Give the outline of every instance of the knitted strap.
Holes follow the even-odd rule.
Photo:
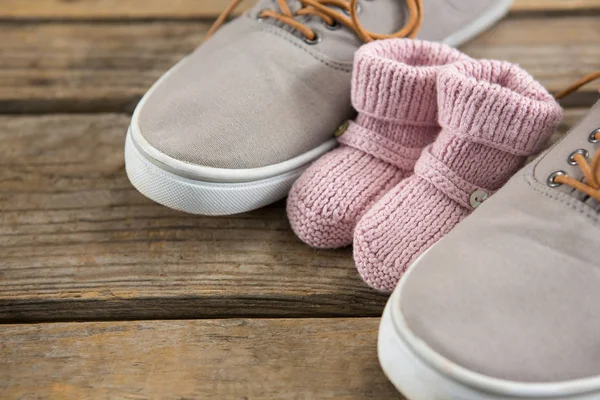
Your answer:
[[[468,209],[474,209],[470,200],[472,195],[477,191],[482,191],[489,195],[493,194],[493,191],[479,187],[469,182],[458,175],[442,162],[436,158],[431,154],[429,145],[422,153],[415,166],[415,174],[429,182],[435,187],[462,206]]]
[[[450,125],[446,125],[458,135],[463,136],[470,141],[517,156],[522,156],[527,157],[540,151],[542,146],[545,142],[546,136],[542,135],[544,140],[540,140],[540,135],[530,135],[529,139],[524,135],[511,137],[506,134],[506,131],[502,132],[496,131],[489,131],[485,129],[469,131],[465,133],[461,132],[460,127],[454,127]]]
[[[354,148],[395,166],[403,170],[412,170],[420,155],[422,149],[416,148],[409,148],[401,145],[373,131],[364,128],[354,122],[350,122],[350,126],[346,132],[337,139],[340,143]]]

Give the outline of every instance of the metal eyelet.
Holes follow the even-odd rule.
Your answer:
[[[556,171],[549,176],[547,180],[547,184],[548,186],[553,188],[561,186],[563,184],[555,182],[555,178],[558,176],[566,176],[566,173],[563,171]]]
[[[331,25],[327,23],[324,23],[324,24],[327,29],[332,31],[339,30],[342,26],[339,22],[335,21],[333,21],[335,22]]]
[[[588,141],[591,143],[598,143],[599,141],[600,140],[596,137],[599,136],[600,136],[600,128],[598,128],[591,132],[588,138]]]
[[[474,209],[478,208],[484,201],[488,199],[489,195],[488,193],[482,190],[475,190],[470,196],[469,200],[470,206]]]
[[[362,7],[360,3],[357,3],[356,9],[356,13],[359,14],[362,12]],[[350,16],[350,12],[348,10],[344,9],[343,12],[345,15]]]
[[[577,166],[577,163],[574,158],[577,154],[579,154],[583,156],[583,157],[587,159],[589,155],[588,151],[584,149],[580,149],[576,150],[569,155],[567,162],[571,165]]]
[[[317,31],[313,31],[313,32],[315,36],[312,40],[305,37],[303,38],[304,42],[310,45],[315,45],[321,42],[322,39],[320,33]]]

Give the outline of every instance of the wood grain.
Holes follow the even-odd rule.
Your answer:
[[[351,250],[315,251],[298,241],[288,227],[283,202],[243,215],[215,218],[184,215],[153,203],[133,190],[124,173],[123,144],[130,112],[148,87],[166,70],[201,43],[212,20],[230,0],[2,0],[0,6],[0,112],[0,140],[0,398],[5,399],[254,399],[402,399],[382,374],[376,358],[377,321],[387,297],[368,289],[361,281],[351,260]],[[520,64],[555,92],[583,74],[600,68],[599,25],[600,0],[516,0],[510,17],[462,48],[473,57],[506,59]],[[597,98],[596,89],[590,86],[568,99],[569,106],[586,106]],[[588,110],[570,108],[553,141],[557,139]],[[119,321],[10,325],[17,322],[96,321]],[[239,10],[247,9],[254,1],[248,0]],[[221,318],[206,320],[175,319]]]
[[[378,364],[376,349],[378,318],[355,319],[229,320],[81,323],[1,326],[0,338],[0,388],[3,400],[30,399],[50,400],[187,399],[279,399],[283,400],[310,399],[403,399],[385,377]]]
[[[94,0],[3,0],[0,4],[0,18],[26,18],[95,19],[145,19],[149,18],[164,19],[193,19],[204,18],[211,19],[216,18],[232,1],[230,0]],[[249,9],[255,4],[257,0],[245,0],[236,11],[236,15]]]
[[[597,17],[588,16],[566,17],[558,15],[541,18],[526,17],[520,18],[514,17],[506,19],[460,48],[471,57],[505,60],[518,64],[531,74],[553,93],[562,90],[583,76],[600,69],[600,47],[596,38],[600,37],[600,25]],[[568,97],[564,102],[564,106],[590,106],[598,100],[598,82],[583,87],[580,91]]]
[[[131,111],[142,95],[159,76],[201,43],[210,24],[194,22],[173,22],[169,23],[88,24],[84,23],[65,24],[61,23],[35,24],[11,23],[0,23],[0,36],[7,39],[0,42],[0,113],[23,112],[27,113],[54,112],[105,112],[126,110]]]
[[[600,1],[596,0],[515,0],[512,7],[512,12],[534,11],[535,12],[558,12],[581,11],[600,11]]]
[[[182,214],[153,203],[131,188],[123,169],[123,143],[129,117],[116,114],[70,116],[0,117],[0,225],[0,321],[164,319],[245,316],[380,316],[386,297],[365,287],[353,266],[351,250],[316,251],[301,243],[289,229],[283,202],[251,213],[228,217],[205,217]],[[560,131],[564,132],[584,114],[585,110],[569,110]]]
[[[173,0],[169,1],[161,0],[68,0],[3,0],[0,4],[0,18],[53,19],[177,19],[207,18],[211,19],[220,14],[230,2],[230,0]],[[526,11],[544,12],[569,11],[581,11],[600,10],[600,2],[596,0],[515,0],[512,7],[514,13]],[[247,0],[241,4],[237,12],[238,14],[252,7],[257,1]]]
[[[123,145],[129,117],[115,114],[25,117],[0,117],[0,277],[0,320],[21,321],[35,320],[197,318],[222,316],[379,316],[386,297],[364,286],[354,266],[350,249],[335,251],[315,251],[299,241],[289,228],[283,202],[252,213],[229,217],[199,217],[176,212],[147,200],[130,185],[124,173]]]
[[[143,94],[155,80],[180,59],[200,44],[208,27],[208,23],[181,22],[131,23],[125,24],[103,23],[64,23],[25,24],[0,23],[0,34],[5,40],[0,41],[0,113],[99,112],[130,112]],[[600,31],[597,17],[556,17],[540,18],[508,18],[462,48],[473,57],[504,59],[518,63],[528,70],[552,91],[560,90],[582,75],[600,68],[600,48],[597,43]],[[570,104],[583,106],[591,104],[598,95],[592,85],[571,97]]]

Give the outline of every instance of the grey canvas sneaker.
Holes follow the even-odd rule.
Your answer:
[[[379,340],[379,356],[382,367],[392,382],[411,400],[450,399],[472,400],[527,399],[600,400],[600,100],[582,121],[561,141],[517,174],[512,180],[413,264],[388,301],[380,327]]]
[[[148,91],[135,110],[126,140],[125,160],[128,177],[140,192],[159,203],[189,213],[212,215],[234,214],[258,208],[285,197],[292,184],[311,162],[337,145],[333,135],[339,125],[353,115],[350,99],[351,70],[354,52],[365,41],[393,36],[417,37],[458,45],[492,25],[508,11],[512,0],[429,0],[421,4],[421,0],[306,0],[297,1],[262,0],[249,12],[227,24],[222,23],[240,0],[235,0],[218,21],[215,35],[171,69]],[[384,32],[391,36],[373,34],[369,31]]]

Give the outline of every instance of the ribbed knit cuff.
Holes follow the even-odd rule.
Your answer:
[[[516,65],[507,62],[484,60],[476,61],[472,60],[448,65],[438,76],[438,95],[439,121],[442,128],[450,129],[458,135],[468,135],[469,139],[516,155],[529,155],[540,151],[562,117],[562,111],[559,105],[543,86],[525,71]]]
[[[469,57],[454,49],[439,43],[407,39],[391,39],[372,42],[360,48],[355,55],[352,88],[352,102],[357,111],[387,120],[418,123],[431,123],[437,121],[436,87],[438,74],[443,65],[460,60],[470,60]]]

